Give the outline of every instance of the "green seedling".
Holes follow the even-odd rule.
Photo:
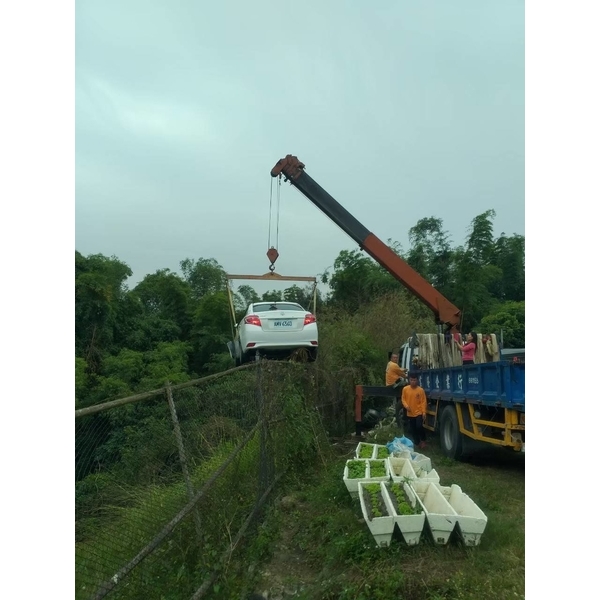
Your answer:
[[[367,506],[370,502],[370,507],[373,518],[388,516],[380,494],[381,490],[379,484],[368,484],[363,486],[363,491],[365,494],[365,500],[368,499]]]
[[[382,459],[389,457],[389,450],[385,447],[381,447],[377,449],[377,458]]]
[[[397,506],[397,511],[398,515],[409,515],[418,514],[418,510],[416,505],[414,509],[410,504],[402,487],[399,483],[394,483],[389,487],[390,495],[396,498]]]
[[[359,458],[367,459],[372,457],[373,451],[373,445],[371,444],[364,444],[360,447],[359,454]]]
[[[371,460],[370,463],[370,477],[385,477],[386,475],[385,462],[382,460]]]
[[[349,462],[348,463],[348,479],[354,479],[365,478],[366,468],[366,461],[354,460]]]

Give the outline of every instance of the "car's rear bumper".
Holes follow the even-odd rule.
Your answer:
[[[269,350],[291,350],[297,348],[303,347],[310,348],[317,348],[319,343],[314,344],[309,341],[300,341],[296,342],[280,343],[275,344],[271,342],[256,343],[252,346],[247,346],[243,349],[244,352],[253,350],[258,349]]]
[[[290,350],[303,347],[310,348],[314,348],[318,347],[318,331],[315,326],[308,325],[302,331],[270,332],[266,332],[257,328],[257,330],[248,332],[241,339],[241,348],[244,353],[253,349]]]

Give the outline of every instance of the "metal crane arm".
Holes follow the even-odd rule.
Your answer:
[[[447,326],[449,332],[458,332],[461,318],[460,310],[447,299],[405,261],[395,253],[383,242],[356,219],[315,181],[304,171],[305,165],[294,156],[289,155],[278,161],[271,171],[271,177],[282,175],[344,231],[364,250],[433,312],[438,323]]]

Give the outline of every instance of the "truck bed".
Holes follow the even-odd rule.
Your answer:
[[[525,412],[525,365],[508,361],[494,362],[435,369],[423,370],[419,372],[420,383],[429,399],[436,400],[459,401],[513,409]]]

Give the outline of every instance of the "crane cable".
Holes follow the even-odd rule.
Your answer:
[[[277,187],[277,197],[276,208],[277,212],[276,223],[276,249],[278,249],[279,235],[280,211],[281,187],[281,175],[276,179],[278,180]]]
[[[281,177],[279,175],[277,184],[276,205],[275,242],[273,245],[271,232],[273,219],[273,178],[271,178],[269,208],[268,240],[268,248],[267,255],[271,262],[269,269],[272,273],[275,269],[274,264],[278,256],[278,251],[277,251],[279,236],[280,209],[281,189]]]
[[[273,188],[273,178],[271,178],[270,192],[269,203],[269,209],[268,232],[268,245],[267,243],[268,250],[271,246],[271,232],[272,214],[272,210]]]

